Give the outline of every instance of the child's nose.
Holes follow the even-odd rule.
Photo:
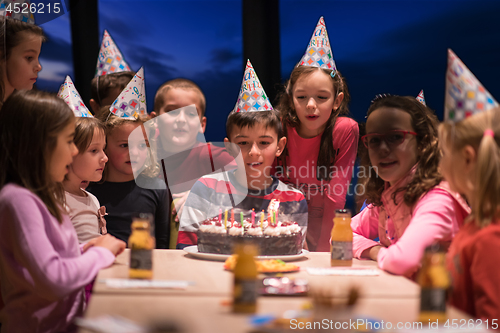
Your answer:
[[[104,153],[103,154],[102,161],[105,163],[107,163],[108,159],[107,155]]]
[[[308,101],[307,106],[308,109],[313,109],[317,106],[316,105],[314,98],[310,98]]]
[[[251,147],[249,153],[250,156],[255,156],[259,154],[260,152],[259,148],[257,143],[253,143]]]
[[[71,156],[73,157],[77,155],[78,155],[79,152],[78,149],[74,143],[72,143],[71,146]]]
[[[37,63],[35,67],[35,72],[40,72],[42,69],[42,67],[39,61],[37,61]]]
[[[182,111],[180,112],[179,113],[176,119],[176,122],[186,122],[186,117],[184,112]]]

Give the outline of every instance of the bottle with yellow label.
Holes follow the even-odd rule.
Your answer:
[[[352,266],[353,253],[352,248],[353,236],[351,226],[351,212],[347,209],[338,209],[335,213],[335,217],[333,220],[334,225],[331,234],[331,266]]]
[[[255,313],[257,306],[257,297],[258,293],[257,288],[257,277],[258,273],[254,257],[257,256],[257,249],[254,243],[247,242],[238,242],[235,246],[235,252],[237,256],[237,260],[234,270],[233,306],[233,312],[238,313]]]
[[[129,278],[147,279],[151,279],[153,275],[152,251],[155,247],[155,239],[152,235],[152,224],[153,218],[151,214],[141,213],[134,217],[131,226],[132,231],[128,241],[128,246],[130,249],[130,263]]]
[[[450,279],[445,262],[445,253],[444,249],[438,242],[426,248],[422,262],[422,266],[417,277],[417,282],[421,288],[421,299],[419,321],[426,323],[435,323],[433,322],[444,323],[446,320],[446,313],[447,291],[450,285]]]

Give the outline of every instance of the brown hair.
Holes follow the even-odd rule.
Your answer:
[[[438,120],[433,111],[411,96],[396,96],[386,95],[374,100],[367,111],[367,118],[374,111],[383,107],[396,108],[408,113],[411,117],[411,123],[413,128],[416,133],[418,156],[418,161],[416,171],[414,177],[406,186],[395,191],[393,195],[394,202],[397,192],[405,191],[404,200],[408,206],[413,205],[419,198],[433,187],[440,183],[443,178],[438,170],[440,155],[437,132]],[[370,173],[370,176],[364,180],[365,194],[364,198],[375,206],[382,206],[381,195],[384,189],[384,181],[375,173]],[[368,169],[371,165],[367,148],[361,151],[361,164]]]
[[[24,41],[23,34],[18,34],[21,32],[26,32],[33,35],[41,37],[43,42],[45,39],[42,29],[36,25],[24,22],[8,17],[0,16],[0,53],[2,61],[7,61],[11,55],[12,49]],[[5,92],[5,88],[3,80],[1,80],[0,89],[0,108],[3,103]],[[4,77],[0,66],[0,77]]]
[[[278,142],[284,135],[282,125],[280,120],[279,113],[275,110],[271,110],[267,111],[245,112],[231,112],[228,117],[226,124],[227,137],[230,141],[234,125],[239,128],[247,127],[251,128],[258,123],[263,125],[267,128],[271,128],[276,131],[278,138]]]
[[[490,224],[492,220],[500,218],[500,125],[500,108],[496,108],[483,112],[467,118],[455,124],[451,123],[442,123],[439,127],[439,136],[441,145],[451,148],[452,151],[459,151],[468,145],[473,147],[477,154],[477,158],[474,182],[475,186],[473,195],[475,199],[472,206],[472,216],[476,225],[481,228]],[[494,136],[484,135],[485,130],[493,130]]]
[[[336,157],[336,151],[334,150],[332,137],[335,124],[337,119],[340,114],[349,114],[348,105],[350,101],[350,96],[345,79],[338,70],[332,79],[333,88],[337,98],[338,94],[342,92],[344,94],[343,99],[338,109],[332,112],[327,122],[326,127],[322,134],[317,163],[318,179],[331,180],[329,171],[334,164]],[[310,75],[316,71],[320,71],[332,78],[332,71],[318,67],[304,66],[297,66],[292,72],[283,92],[279,95],[279,103],[277,108],[281,115],[285,135],[288,127],[298,128],[300,124],[293,102],[293,90],[298,78]],[[282,155],[281,153],[280,161],[284,170],[287,170],[286,158],[288,155],[288,150],[286,146]]]
[[[61,186],[51,180],[49,173],[49,168],[53,153],[57,145],[57,136],[63,129],[74,121],[74,114],[64,101],[52,94],[46,92],[30,90],[16,91],[6,100],[0,113],[0,189],[8,183],[14,183],[24,187],[36,194],[44,203],[49,211],[61,224],[64,193]]]
[[[144,125],[143,127],[148,138],[153,138],[155,134],[155,127],[151,124],[144,124],[151,118],[148,116],[141,116],[137,118],[132,117],[128,118],[122,118],[115,115],[108,109],[107,113],[102,113],[99,118],[104,124],[106,137],[108,137],[115,129],[124,124],[131,123],[140,125]],[[159,164],[156,157],[156,145],[155,140],[147,140],[148,150],[148,157],[146,161],[146,166],[141,174],[142,174],[148,177],[156,177],[160,170]],[[108,167],[109,163],[107,163],[104,169],[102,178],[100,183],[106,181],[108,174]]]
[[[192,81],[184,78],[178,78],[166,82],[161,85],[158,89],[155,96],[154,105],[154,110],[158,115],[165,102],[165,96],[168,91],[173,88],[187,90],[192,90],[198,93],[200,101],[200,105],[201,109],[200,111],[201,117],[204,117],[206,108],[206,99],[204,94],[199,86]]]
[[[134,77],[135,73],[131,71],[112,73],[100,76],[94,77],[91,82],[91,98],[93,99],[101,106],[102,99],[107,98],[111,89],[118,88],[122,91],[127,85]]]
[[[106,129],[102,121],[98,119],[91,117],[79,117],[76,121],[74,142],[80,154],[85,152],[85,150],[89,147],[91,143],[96,129],[100,130],[104,134],[106,133]]]

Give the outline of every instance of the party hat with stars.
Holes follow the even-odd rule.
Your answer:
[[[57,95],[59,97],[64,100],[73,111],[76,117],[93,117],[88,109],[83,102],[80,95],[76,89],[73,82],[70,77],[71,76],[66,76],[65,82],[61,86]]]
[[[268,111],[273,109],[271,104],[249,59],[247,62],[238,99],[232,112],[234,112]]]
[[[117,72],[130,71],[130,67],[125,61],[121,53],[111,37],[105,29],[103,36],[101,47],[99,53],[96,69],[96,73],[95,76],[99,76]]]
[[[144,81],[144,71],[142,66],[132,79],[110,107],[110,110],[113,114],[122,118],[128,118],[132,117],[137,118],[140,116],[147,115],[146,100]]]
[[[448,66],[446,76],[445,107],[445,112],[444,119],[457,122],[474,114],[488,110],[499,105],[497,102],[472,73],[456,55],[451,49],[448,49]]]
[[[36,4],[31,5],[30,0],[0,0],[0,16],[10,17],[26,23],[35,24],[35,20],[32,12],[37,10],[33,10]]]
[[[421,102],[425,107],[426,105],[426,104],[424,96],[424,92],[422,89],[416,98],[419,102]]]
[[[316,27],[304,55],[298,65],[317,67],[328,69],[336,71],[336,67],[335,63],[331,49],[327,31],[325,24],[324,18],[320,17]]]

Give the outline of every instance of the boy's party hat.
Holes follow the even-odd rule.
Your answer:
[[[421,102],[425,107],[426,105],[426,104],[424,96],[424,92],[422,89],[416,98],[419,102]]]
[[[298,65],[317,67],[328,69],[336,71],[336,67],[335,63],[331,49],[327,31],[323,17],[320,17],[316,27],[304,55]]]
[[[472,73],[456,55],[451,49],[448,49],[448,66],[446,76],[445,107],[444,119],[457,122],[474,114],[488,110],[499,105],[497,102]]]
[[[234,112],[268,111],[273,109],[271,104],[263,88],[251,63],[249,59],[247,62],[238,99],[232,112]]]
[[[110,111],[115,115],[124,118],[134,117],[137,118],[141,115],[147,115],[146,99],[144,81],[144,71],[142,66],[132,79],[110,107]]]
[[[121,53],[111,37],[105,29],[103,36],[101,47],[99,53],[95,77],[103,75],[117,72],[130,71],[130,67],[125,61]]]
[[[19,21],[26,22],[31,24],[35,24],[34,14],[31,12],[36,11],[31,6],[35,7],[36,4],[31,5],[30,0],[0,0],[0,16],[10,17],[19,20]]]
[[[66,76],[65,82],[61,86],[57,95],[59,97],[65,101],[68,106],[72,109],[76,117],[93,117],[88,109],[83,102],[80,95],[76,89],[73,82],[70,77],[71,76]]]

